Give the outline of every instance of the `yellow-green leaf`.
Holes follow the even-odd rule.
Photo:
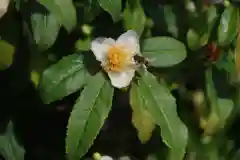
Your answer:
[[[15,50],[14,46],[13,46],[7,42],[3,40],[0,40],[0,70],[4,69],[6,68],[12,64],[13,57]]]
[[[34,71],[32,71],[31,74],[31,80],[34,84],[36,88],[37,87],[39,83],[40,76],[38,72]]]
[[[232,100],[231,99],[223,98],[218,98],[219,111],[220,127],[222,127],[223,128],[226,122],[232,111],[234,107],[234,104]]]
[[[77,51],[86,51],[90,50],[91,40],[90,38],[87,38],[83,40],[79,39],[75,44],[75,47]]]
[[[138,137],[142,143],[144,143],[148,142],[152,135],[152,132],[155,128],[155,123],[154,123],[152,115],[147,111],[146,107],[137,90],[137,86],[134,84],[133,83],[131,90],[130,97],[131,97],[130,101],[132,109],[132,122],[133,126],[137,129],[138,133]]]

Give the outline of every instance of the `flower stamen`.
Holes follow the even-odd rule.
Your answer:
[[[130,55],[126,50],[125,51],[123,47],[117,46],[113,46],[108,50],[107,55],[107,62],[104,67],[104,69],[108,71],[119,72],[123,71],[126,66],[128,63],[130,59]]]

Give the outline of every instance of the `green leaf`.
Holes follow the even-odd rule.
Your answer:
[[[207,135],[211,135],[216,132],[217,128],[218,130],[219,116],[219,110],[218,101],[217,92],[216,92],[213,80],[212,73],[212,68],[208,68],[205,72],[205,82],[206,84],[205,89],[205,93],[207,97],[207,101],[210,108],[210,112],[208,116],[208,118],[206,122],[206,125],[204,125],[204,134]]]
[[[15,57],[16,46],[20,47],[19,42],[20,44],[20,38],[22,34],[21,26],[22,22],[17,20],[15,15],[10,8],[8,12],[1,18],[0,33],[0,70],[3,70],[9,67],[12,63]],[[13,7],[11,4],[9,7]],[[2,1],[0,2],[5,2],[3,1]]]
[[[209,35],[210,37],[210,32],[207,32],[207,31],[200,36],[196,31],[190,28],[187,34],[187,38],[188,46],[192,51],[194,51],[201,48],[202,47],[208,43]]]
[[[50,13],[54,15],[60,24],[64,26],[66,30],[70,31],[69,32],[76,26],[77,20],[77,16],[75,7],[72,1],[73,0],[50,0],[52,1],[46,0],[39,0],[39,3],[46,7],[50,12]]]
[[[84,23],[88,23],[95,19],[96,17],[97,16],[103,11],[99,4],[97,0],[82,0],[80,1],[76,1],[75,3],[77,12],[82,14],[78,15],[80,16],[82,22],[83,21]]]
[[[240,32],[238,32],[238,35],[236,41],[235,54],[234,59],[235,65],[235,69],[237,76],[236,77],[238,78],[236,78],[239,83],[239,79],[240,67]]]
[[[212,107],[213,110],[218,113],[218,109],[217,94],[214,84],[212,74],[212,68],[210,68],[205,71],[206,85],[206,92],[208,99],[209,102]]]
[[[219,119],[220,123],[219,121],[220,127],[222,127],[223,128],[227,120],[230,115],[232,110],[233,110],[234,105],[232,100],[230,99],[228,99],[218,98],[219,114]]]
[[[179,28],[178,30],[177,20],[177,16],[174,12],[173,7],[171,5],[167,5],[165,6],[164,7],[164,18],[166,22],[167,26],[167,28],[168,32],[169,32],[175,36],[173,37],[177,37],[178,36]]]
[[[147,71],[143,73],[138,81],[137,91],[141,98],[144,102],[147,109],[153,118],[155,123],[159,125],[161,129],[161,135],[164,142],[170,149],[170,153],[169,158],[171,160],[182,160],[184,156],[188,140],[188,132],[186,127],[184,123],[179,118],[177,113],[176,102],[175,98],[171,95],[170,91],[164,86],[158,83],[155,77],[151,73]]]
[[[203,160],[201,159],[207,160],[208,158],[207,154],[209,149],[210,149],[209,146],[205,145],[202,143],[198,133],[196,133],[196,130],[190,129],[189,130],[189,137],[188,148],[189,148],[187,156],[186,160],[187,159],[191,159],[192,155],[194,155],[194,160]]]
[[[190,28],[188,31],[187,36],[188,47],[192,50],[196,50],[202,47],[202,45],[200,43],[200,37],[198,33],[193,29]]]
[[[118,20],[120,16],[122,7],[122,0],[98,0],[99,4],[103,10],[104,10],[110,14],[111,15],[114,22]]]
[[[218,42],[220,46],[224,46],[230,44],[236,35],[237,33],[237,25],[238,25],[237,21],[238,11],[237,13],[237,8],[235,8],[231,5],[225,9],[222,15],[220,20],[220,24],[218,28]]]
[[[221,54],[219,58],[215,64],[217,69],[219,70],[223,70],[222,69],[226,71],[228,73],[233,73],[233,70],[234,72],[236,68],[234,60],[235,56],[233,53],[229,52],[227,53],[225,53]],[[236,56],[237,58],[237,55]]]
[[[207,24],[209,35],[214,26],[218,17],[217,10],[215,6],[213,5],[212,5],[208,8],[207,15],[207,22],[208,26]]]
[[[215,25],[218,15],[216,9],[216,7],[212,5],[212,6],[209,7],[207,11],[202,13],[203,19],[201,16],[194,19],[193,24],[198,26],[196,27],[195,25],[195,28],[190,28],[187,34],[187,38],[188,46],[192,51],[199,49],[208,43],[209,38],[214,25]],[[200,25],[205,23],[207,25],[201,26],[203,25]]]
[[[66,141],[66,151],[68,155],[69,159],[80,159],[87,151],[89,149],[104,123],[105,119],[106,119],[111,108],[113,93],[114,90],[109,81],[104,78],[103,74],[99,72],[99,73],[90,79],[88,84],[85,87],[73,108],[73,110],[69,119],[68,126]]]
[[[86,83],[90,75],[85,66],[83,62],[83,55],[73,54],[62,59],[57,63],[51,66],[44,71],[40,81],[39,87],[41,95],[45,103],[50,103],[56,100],[57,100],[61,99],[70,94],[78,90],[83,87]]]
[[[133,126],[137,129],[138,133],[138,137],[142,143],[144,143],[148,142],[152,135],[152,132],[155,128],[155,124],[153,120],[152,116],[147,110],[145,104],[143,100],[139,94],[138,90],[137,85],[133,84],[131,88],[130,97],[130,102],[132,110],[132,122]]]
[[[232,159],[233,160],[239,160],[240,158],[240,149],[238,149],[234,154],[233,152],[234,155]]]
[[[0,40],[0,70],[6,69],[8,67],[12,64],[14,52],[15,52],[15,47],[10,44],[7,42],[3,40]]]
[[[75,47],[77,51],[89,51],[90,50],[91,42],[92,40],[89,38],[82,40],[81,39],[79,40],[75,43]]]
[[[131,29],[135,30],[138,34],[140,37],[144,29],[146,21],[147,20],[144,12],[143,9],[138,1],[133,5],[135,6],[131,6],[128,2],[124,10],[124,26],[126,30],[131,30]]]
[[[207,69],[205,74],[206,80],[206,90],[207,98],[210,108],[210,112],[206,127],[204,128],[205,132],[206,135],[210,135],[214,133],[219,129],[224,127],[225,123],[233,108],[233,102],[231,99],[227,99],[219,98],[215,86],[212,75],[212,68],[208,68],[210,69]]]
[[[31,27],[33,34],[33,38],[35,42],[35,44],[37,44],[40,51],[44,51],[48,49],[54,44],[56,40],[61,26],[57,21],[55,16],[51,14],[45,15],[38,13],[33,13],[31,16]]]
[[[175,65],[181,62],[185,59],[187,54],[186,51],[184,44],[177,40],[169,37],[152,37],[154,38],[149,38],[144,40],[143,48],[142,49],[142,53],[149,61],[149,65],[153,66],[154,67],[170,67]]]
[[[194,160],[219,160],[221,159],[219,153],[219,145],[218,141],[212,139],[211,141],[207,143],[203,143],[203,139],[201,139],[200,135],[199,137],[199,133],[196,133],[196,129],[195,131],[191,130],[193,131],[189,132],[189,142],[188,149],[189,147],[188,153],[188,157],[187,155],[186,159],[192,159],[193,156],[194,158]]]
[[[6,133],[4,135],[0,135],[0,155],[4,155],[2,156],[7,160],[24,160],[24,156],[25,152],[24,148],[19,145],[16,138],[14,134],[13,126],[12,122],[9,122]]]

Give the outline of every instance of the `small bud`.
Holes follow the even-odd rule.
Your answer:
[[[210,136],[204,136],[201,140],[203,144],[208,144],[212,141],[212,137]]]
[[[230,2],[227,0],[224,1],[224,6],[227,7],[230,5]]]
[[[196,11],[196,7],[194,2],[193,1],[189,1],[188,3],[187,1],[186,9],[191,12],[195,12]]]
[[[193,96],[193,101],[196,106],[201,106],[204,102],[204,93],[202,91],[198,91],[194,93]]]
[[[93,154],[93,159],[96,160],[101,160],[101,156],[100,153],[97,152]]]
[[[200,127],[201,129],[205,129],[207,125],[207,120],[203,119],[205,118],[200,118]]]
[[[92,27],[90,25],[84,24],[81,29],[82,29],[82,32],[86,35],[90,35],[92,32]]]

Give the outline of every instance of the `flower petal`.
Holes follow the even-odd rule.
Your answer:
[[[111,38],[107,38],[99,37],[101,38],[96,38],[96,39],[92,41],[91,45],[91,49],[95,56],[98,61],[103,62],[105,61],[106,55],[109,48],[111,46],[115,44],[115,40],[114,40]]]
[[[1,0],[0,3],[0,17],[1,19],[6,12],[7,12],[10,1],[11,0]]]
[[[109,156],[105,156],[107,155],[103,156],[102,155],[101,160],[113,160],[113,158]]]
[[[123,45],[127,47],[127,48],[131,50],[134,55],[138,53],[140,53],[139,38],[139,37],[135,31],[133,30],[128,30],[128,31],[124,33],[118,38],[116,42],[117,42],[117,44]]]
[[[133,79],[135,72],[135,70],[133,69],[128,70],[123,72],[108,72],[108,75],[110,79],[113,86],[117,88],[122,88],[126,87],[130,84],[132,79]]]

